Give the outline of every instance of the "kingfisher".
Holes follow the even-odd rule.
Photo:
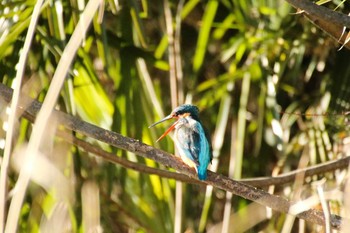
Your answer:
[[[199,118],[199,111],[197,107],[189,104],[185,104],[177,107],[167,116],[161,120],[149,126],[150,128],[158,124],[171,119],[176,119],[176,121],[158,138],[156,142],[160,141],[163,138],[170,132],[175,129],[174,138],[174,142],[179,152],[181,158],[188,166],[193,167],[196,171],[200,180],[205,180],[207,177],[207,168],[212,159],[212,151],[209,136],[207,132],[205,131]]]

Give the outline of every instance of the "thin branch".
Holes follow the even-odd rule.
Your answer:
[[[206,184],[196,179],[189,178],[188,176],[182,174],[150,167],[142,164],[130,161],[121,157],[117,157],[113,154],[105,151],[101,149],[66,132],[58,131],[58,136],[71,143],[81,148],[87,152],[95,154],[95,155],[115,164],[120,165],[125,168],[130,169],[143,173],[160,176],[164,178],[174,179],[178,181],[195,184],[202,185],[206,185]],[[302,169],[300,169],[273,177],[262,177],[241,179],[237,181],[253,186],[258,187],[264,187],[272,185],[284,185],[294,181],[297,175],[303,174],[306,177],[317,175],[343,168],[346,168],[349,164],[350,160],[350,156],[343,158],[333,161],[326,162],[321,164]],[[28,119],[32,121],[32,119]]]
[[[134,153],[146,158],[151,159],[166,166],[171,167],[180,172],[196,180],[197,175],[195,171],[182,163],[177,158],[170,154],[143,143],[138,140],[122,136],[116,132],[108,131],[59,111],[55,111],[54,114],[62,125],[68,129],[98,140],[120,149]],[[229,192],[260,204],[269,207],[278,212],[288,213],[291,206],[295,204],[281,197],[272,195],[263,190],[247,185],[224,176],[210,171],[208,171],[208,178],[204,183]],[[321,225],[325,225],[325,219],[324,214],[320,211],[311,209],[295,215],[299,218]],[[25,113],[34,117],[40,109],[41,105],[38,101],[33,101],[30,106],[26,109]],[[11,101],[12,93],[12,89],[9,88],[2,84],[0,86],[0,93],[8,103]],[[342,217],[335,215],[330,215],[330,222],[333,229],[341,229]]]
[[[180,173],[173,172],[150,167],[139,163],[130,161],[124,158],[118,157],[111,153],[105,151],[100,148],[93,145],[76,137],[75,136],[63,131],[58,131],[57,134],[63,139],[81,148],[87,152],[95,154],[95,155],[115,164],[120,165],[125,168],[134,170],[142,173],[146,173],[152,175],[157,175],[162,177],[193,184],[206,185],[206,184],[196,179],[189,178],[189,177]],[[303,174],[306,177],[317,175],[343,168],[346,168],[349,164],[350,160],[350,156],[343,158],[333,161],[326,162],[321,164],[302,169],[300,169],[273,177],[262,177],[241,179],[237,181],[253,186],[258,187],[264,187],[272,185],[284,185],[294,181],[297,175]],[[28,119],[32,121],[35,119]]]
[[[93,154],[115,164],[120,165],[125,168],[152,175],[156,175],[165,178],[173,179],[184,182],[188,183],[199,184],[204,184],[198,180],[194,180],[183,174],[160,169],[151,167],[135,162],[130,161],[121,157],[115,156],[116,155],[105,151],[98,147],[80,139],[76,137],[68,132],[64,131],[57,131],[57,135],[64,140],[81,148],[85,151]]]
[[[337,160],[325,162],[321,164],[316,165],[301,169],[296,170],[273,177],[267,177],[253,178],[241,179],[240,181],[247,184],[254,186],[261,187],[273,185],[280,185],[292,182],[294,181],[297,175],[304,173],[304,176],[307,177],[334,171],[338,169],[344,169],[349,165],[350,161],[350,156],[348,156]]]

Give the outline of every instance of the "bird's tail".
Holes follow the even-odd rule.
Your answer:
[[[206,180],[207,176],[207,168],[203,166],[204,167],[198,166],[197,169],[198,176],[199,180]]]

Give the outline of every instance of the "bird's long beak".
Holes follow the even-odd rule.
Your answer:
[[[156,142],[157,142],[164,138],[167,134],[173,130],[178,122],[177,120],[173,125],[172,125],[158,138]],[[169,115],[167,116],[161,120],[149,126],[148,128],[150,128],[158,124],[173,118],[175,117],[171,115]]]
[[[151,128],[156,125],[163,122],[173,118],[173,116],[171,115],[169,115],[167,116],[161,120],[157,122],[154,123],[147,128]]]
[[[166,135],[174,129],[176,125],[179,121],[177,121],[171,125],[157,140],[155,141],[157,142],[164,138]]]

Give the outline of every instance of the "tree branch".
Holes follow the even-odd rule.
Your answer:
[[[120,149],[125,150],[155,161],[166,166],[171,167],[193,179],[197,177],[194,170],[185,165],[176,157],[168,153],[145,144],[137,140],[123,136],[115,132],[109,131],[88,123],[59,111],[52,113],[57,117],[58,121],[66,128],[106,143]],[[269,207],[278,212],[288,213],[290,208],[294,203],[290,202],[284,198],[272,195],[263,190],[258,189],[213,172],[208,171],[208,178],[203,182],[205,183],[232,193],[265,206]],[[40,110],[41,105],[38,101],[32,100],[26,97],[22,97],[21,103],[27,103],[27,105],[19,105],[18,107],[24,112],[24,116],[33,119]],[[324,214],[320,211],[311,209],[295,215],[299,218],[321,225],[325,225],[325,219]],[[12,97],[12,89],[0,83],[0,94],[6,102],[10,102]],[[341,227],[342,217],[335,215],[330,215],[331,227],[339,230]]]
[[[58,136],[71,143],[81,148],[87,152],[92,153],[110,162],[123,166],[124,168],[131,169],[144,173],[156,175],[166,178],[173,179],[184,182],[194,184],[203,185],[207,185],[197,179],[188,178],[190,177],[182,174],[156,168],[149,167],[139,163],[133,162],[123,158],[115,156],[114,154],[105,151],[100,148],[93,145],[74,136],[69,133],[61,131],[58,131]],[[237,180],[239,182],[253,186],[258,187],[264,187],[272,185],[283,185],[294,181],[296,177],[301,174],[305,177],[322,174],[328,172],[329,172],[348,167],[350,160],[350,156],[336,160],[327,162],[313,166],[301,169],[296,170],[273,177],[262,177],[248,178]]]
[[[319,5],[318,5],[311,1],[307,0],[284,0],[296,8],[302,10],[308,14],[312,15],[335,24],[341,25],[345,27],[350,28],[350,17],[342,13],[334,11],[326,7]]]
[[[350,18],[348,15],[338,12],[334,11],[323,6],[319,5],[307,0],[285,0],[294,7],[303,11],[303,15],[308,18],[311,22],[322,30],[335,40],[342,44],[347,48],[350,49],[350,44],[346,40],[346,36],[343,35],[343,31],[344,27],[350,28]]]

